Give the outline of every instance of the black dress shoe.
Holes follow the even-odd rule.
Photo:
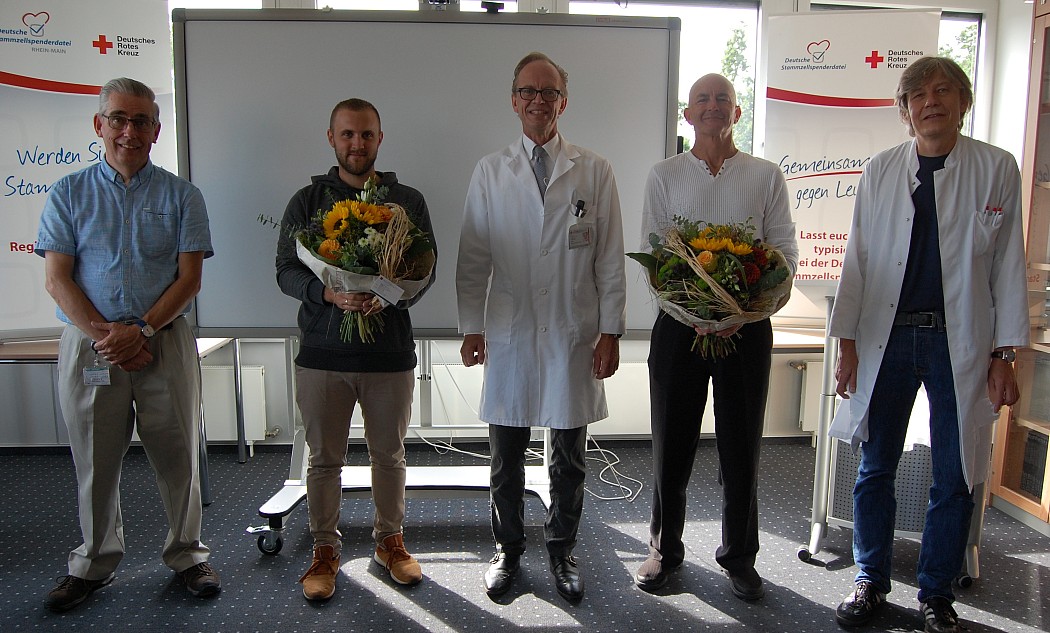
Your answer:
[[[563,557],[551,555],[551,570],[555,580],[555,585],[558,592],[564,599],[574,602],[581,600],[584,592],[584,583],[579,572],[578,564],[575,558],[571,555]]]
[[[736,597],[746,601],[752,601],[762,599],[764,592],[762,585],[762,579],[754,568],[748,568],[748,569],[731,572],[725,569],[725,573],[729,579],[732,591]]]
[[[635,582],[638,587],[645,591],[655,591],[663,587],[667,582],[670,576],[679,567],[676,565],[672,566],[665,563],[650,556],[639,568],[635,575]]]
[[[507,592],[511,585],[514,577],[519,570],[521,553],[509,553],[500,551],[490,560],[490,566],[484,574],[484,582],[488,596],[498,596]]]

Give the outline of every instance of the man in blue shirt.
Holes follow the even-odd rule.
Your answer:
[[[42,214],[35,252],[45,258],[46,288],[58,305],[57,317],[67,324],[59,346],[59,398],[78,478],[80,523],[84,542],[69,554],[68,573],[47,596],[47,608],[64,612],[81,603],[95,590],[111,582],[125,550],[118,488],[122,460],[136,428],[156,475],[169,526],[162,557],[195,596],[209,596],[220,592],[220,578],[207,562],[210,551],[200,540],[201,503],[198,473],[200,381],[195,339],[184,316],[200,287],[203,259],[213,254],[205,204],[199,189],[149,162],[149,154],[160,133],[159,110],[152,89],[136,80],[122,78],[109,81],[100,92],[100,110],[94,117],[94,129],[106,147],[105,160],[60,179],[50,192]]]

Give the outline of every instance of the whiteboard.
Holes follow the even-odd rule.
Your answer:
[[[436,283],[410,311],[417,338],[456,337],[455,266],[463,205],[470,176],[478,160],[520,138],[521,127],[510,101],[514,64],[531,50],[543,51],[568,71],[568,105],[558,124],[567,141],[593,150],[611,161],[621,197],[627,251],[639,245],[644,183],[651,165],[675,152],[679,19],[598,16],[301,10],[174,10],[173,15],[177,119],[181,173],[202,189],[209,211],[215,256],[205,261],[202,287],[195,304],[196,321],[202,336],[281,336],[295,333],[298,302],[280,292],[275,279],[276,230],[257,221],[260,214],[279,221],[291,195],[336,163],[325,136],[332,107],[341,100],[354,96],[373,102],[381,116],[384,134],[375,169],[396,172],[398,180],[423,192],[431,214],[439,256]],[[649,330],[656,314],[639,267],[628,262],[628,329]]]

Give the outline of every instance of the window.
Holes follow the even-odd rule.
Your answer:
[[[977,54],[981,31],[981,22],[979,16],[972,14],[950,13],[942,13],[940,25],[938,48],[938,55],[949,57],[958,63],[970,79],[976,95],[977,89]],[[963,127],[962,132],[967,135],[972,135],[974,116],[972,108]]]
[[[419,0],[317,0],[318,7],[329,6],[333,9],[368,10],[402,10],[419,11]],[[465,12],[477,12],[484,11],[481,5],[481,0],[460,0],[459,5],[459,10]],[[505,4],[501,12],[517,12],[517,1],[500,0]]]
[[[735,84],[742,116],[734,132],[734,140],[741,150],[752,153],[755,86],[756,52],[755,37],[758,18],[758,3],[750,4],[735,3],[686,5],[651,2],[570,1],[570,14],[629,15],[659,17],[679,17],[682,23],[679,68],[679,135],[684,137],[687,150],[694,136],[692,129],[680,114],[688,99],[688,91],[697,78],[712,72],[723,74]]]
[[[172,9],[180,8],[189,9],[259,9],[262,5],[262,0],[168,0],[168,8],[169,18]]]

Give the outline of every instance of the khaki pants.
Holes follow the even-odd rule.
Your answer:
[[[351,419],[355,406],[360,402],[371,469],[371,487],[375,511],[372,536],[379,543],[388,536],[401,532],[405,511],[405,488],[406,466],[404,440],[410,421],[415,377],[413,371],[388,373],[382,372],[337,372],[296,367],[297,392],[296,399],[303,418],[309,453],[309,465],[307,473],[307,496],[311,530],[315,545],[330,544],[340,550],[339,513],[342,494],[341,471],[345,461]]]
[[[110,386],[85,386],[83,368],[93,366],[97,357],[90,349],[91,340],[75,327],[67,325],[61,337],[59,352],[60,405],[66,423],[78,481],[80,522],[84,543],[69,554],[68,574],[91,580],[103,579],[116,569],[125,552],[119,490],[122,461],[136,428],[156,477],[169,526],[162,555],[163,563],[179,572],[208,559],[209,549],[200,541],[201,506],[198,464],[200,405],[199,362],[195,342],[186,319],[177,318],[170,329],[159,331],[149,344],[154,360],[142,371],[128,373],[99,359],[99,365],[109,367]]]

